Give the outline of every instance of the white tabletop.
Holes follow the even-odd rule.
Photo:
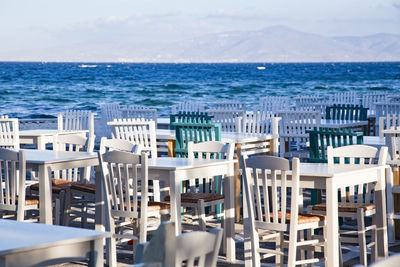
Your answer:
[[[330,127],[334,128],[334,127],[338,128],[353,127],[365,125],[368,125],[368,121],[364,121],[348,120],[332,120],[322,119],[321,122],[321,126],[324,127]]]
[[[381,167],[377,165],[363,165],[355,164],[357,165],[344,164],[346,165],[339,164],[329,165],[326,163],[300,163],[300,176],[309,176],[325,178],[333,177],[335,175],[345,174],[349,176],[353,173],[363,170],[367,169],[374,170]]]
[[[363,139],[363,144],[378,147],[385,146],[386,144],[385,137],[381,136],[364,136]]]
[[[20,222],[11,220],[0,219],[0,255],[3,255],[11,253],[16,253],[36,249],[44,248],[62,244],[87,241],[110,236],[110,233],[79,228],[59,226],[50,225],[35,223]]]
[[[56,134],[61,134],[80,133],[86,133],[89,131],[87,130],[83,130],[65,131],[59,131],[56,129],[34,129],[32,130],[23,130],[19,131],[19,135],[20,137],[31,136],[52,136]]]
[[[200,168],[206,166],[216,166],[230,162],[235,164],[236,160],[216,159],[193,159],[184,158],[162,157],[157,158],[150,158],[148,161],[148,165],[149,169],[159,169],[172,170],[170,171],[189,169],[196,168]]]
[[[63,151],[45,150],[23,149],[21,149],[25,152],[27,164],[28,163],[43,164],[47,163],[58,162],[67,162],[73,160],[81,160],[86,159],[97,158],[97,153],[93,152],[67,152]]]
[[[224,142],[231,142],[238,143],[249,142],[260,141],[274,138],[274,136],[270,134],[258,134],[248,133],[226,132],[222,132],[221,135],[221,141]],[[156,132],[157,139],[174,140],[175,140],[175,130],[161,129],[157,129]]]

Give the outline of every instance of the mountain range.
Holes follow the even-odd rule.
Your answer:
[[[331,37],[298,31],[284,26],[272,26],[261,30],[253,31],[234,31],[204,35],[189,39],[175,41],[171,43],[142,43],[138,40],[130,39],[126,41],[115,39],[105,43],[88,43],[88,41],[63,47],[62,45],[34,51],[21,51],[21,57],[30,60],[65,61],[155,62],[347,62],[400,61],[400,35],[381,33],[373,35],[359,37],[353,36],[343,36]],[[0,60],[5,57],[0,54]]]

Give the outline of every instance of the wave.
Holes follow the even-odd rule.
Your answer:
[[[95,68],[99,65],[90,65],[82,64],[78,66],[81,68]],[[109,66],[108,64],[107,67]]]
[[[382,90],[392,90],[390,88],[383,86],[379,86],[375,87],[370,87],[369,90],[379,91]]]

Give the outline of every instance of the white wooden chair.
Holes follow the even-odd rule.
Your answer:
[[[0,217],[3,217],[3,213],[10,213],[8,212],[16,213],[16,219],[19,221],[25,221],[25,211],[30,210],[38,210],[39,206],[39,198],[36,196],[26,195],[25,185],[26,177],[26,168],[25,151],[17,151],[4,148],[0,148]]]
[[[261,266],[260,260],[266,258],[275,256],[275,263],[283,267],[284,246],[286,242],[284,238],[285,233],[289,233],[288,256],[288,266],[294,266],[298,264],[308,264],[320,261],[320,259],[315,258],[303,259],[299,261],[296,260],[297,252],[302,250],[310,250],[310,246],[315,246],[326,245],[326,238],[322,242],[313,237],[313,230],[322,227],[324,235],[326,234],[325,224],[325,220],[324,216],[300,213],[299,206],[301,203],[299,172],[299,158],[292,158],[292,169],[289,160],[282,158],[270,156],[262,156],[248,157],[245,155],[241,157],[241,164],[244,177],[244,186],[245,196],[244,201],[247,206],[247,216],[248,222],[245,226],[251,235],[251,240],[252,266]],[[259,244],[263,241],[276,242],[276,250],[263,248]],[[298,235],[305,230],[308,230],[308,240],[299,240]],[[291,180],[288,180],[288,175],[291,171]],[[314,257],[314,253],[310,253],[309,257]],[[290,205],[288,200],[290,195]]]
[[[383,117],[379,117],[378,134],[378,135],[383,137],[384,135],[383,131],[389,129],[398,129],[396,128],[400,127],[400,114],[387,114],[387,115]]]
[[[205,231],[206,229],[206,221],[210,216],[206,217],[206,207],[212,207],[212,211],[217,211],[216,217],[224,217],[224,213],[222,209],[219,213],[218,210],[217,205],[223,205],[224,201],[223,186],[223,182],[222,178],[218,176],[219,177],[199,177],[199,179],[189,181],[189,185],[188,192],[181,194],[181,206],[194,209],[196,215],[195,217],[198,221],[200,230]],[[200,143],[188,142],[188,159],[200,159],[202,158],[207,159],[213,158],[228,159],[233,159],[234,153],[234,144],[214,141]],[[170,201],[170,197],[168,195],[165,200]],[[221,223],[222,227],[224,223]]]
[[[141,151],[145,152],[150,153],[150,158],[158,158],[157,145],[155,125],[155,121],[142,119],[129,119],[114,119],[114,121],[106,123],[112,127],[112,138],[126,140],[134,144],[140,145]],[[153,181],[154,199],[156,201],[160,201],[161,197],[160,192],[160,184],[158,180]],[[166,191],[169,189],[165,186],[161,191]]]
[[[138,244],[136,260],[142,264],[154,264],[158,263],[162,266],[169,266],[176,267],[185,265],[187,266],[210,267],[216,267],[218,254],[223,234],[223,230],[219,228],[215,228],[208,232],[202,232],[196,231],[175,236],[174,222],[162,223],[149,242],[142,243]],[[142,265],[134,265],[138,267]]]
[[[386,187],[387,199],[387,208],[388,226],[388,230],[389,242],[393,243],[395,239],[395,235],[394,220],[396,219],[400,219],[400,212],[394,212],[394,199],[393,194],[400,195],[400,185],[394,185],[393,178],[393,174],[392,169],[398,174],[400,165],[400,154],[399,156],[400,148],[400,129],[398,133],[393,133],[389,134],[385,133],[386,145],[388,146],[389,158],[387,162],[391,167],[391,168],[387,169],[386,174],[387,183]]]
[[[381,102],[387,102],[388,100],[388,93],[380,92],[376,92],[372,93],[367,93],[362,95],[361,104],[364,107],[370,109],[368,110],[369,114],[374,115],[376,112],[376,103]]]
[[[133,143],[126,140],[118,139],[109,139],[106,137],[102,137],[101,139],[99,153],[103,154],[107,152],[115,150],[129,152],[137,154],[141,154],[141,149],[140,145],[136,144],[133,144]]]
[[[400,114],[400,103],[396,102],[377,102],[375,105],[376,113],[376,117],[383,117],[388,115],[399,114]]]
[[[309,108],[310,106],[312,107],[316,104],[325,102],[325,98],[317,94],[318,95],[313,95],[297,96],[295,99],[295,106],[296,110],[303,110]]]
[[[321,114],[317,111],[278,111],[278,117],[281,117],[279,128],[280,150],[280,157],[292,157],[307,158],[309,155],[307,148],[309,144],[309,134],[305,131],[312,129],[321,125]]]
[[[349,187],[349,194],[347,194],[345,186],[339,190],[341,199],[338,205],[338,211],[339,217],[351,218],[355,218],[357,222],[357,230],[340,230],[341,242],[352,243],[358,243],[360,251],[360,261],[362,265],[367,266],[367,248],[371,248],[371,255],[372,263],[377,258],[376,237],[376,226],[374,223],[374,217],[376,213],[376,209],[375,204],[371,203],[373,195],[374,184],[370,183]],[[382,147],[379,152],[377,148],[371,146],[361,145],[351,145],[334,148],[330,145],[327,149],[327,159],[329,165],[334,165],[337,159],[339,164],[371,164],[386,165],[388,151],[388,147]],[[326,214],[326,202],[308,207],[308,211],[315,213]],[[365,216],[372,216],[372,225],[368,226],[365,225]],[[371,242],[367,245],[366,234],[367,231],[371,231]],[[346,235],[353,235],[356,234],[356,239]]]
[[[107,125],[107,122],[113,121],[115,119],[119,119],[123,117],[122,114],[122,108],[126,107],[124,106],[119,105],[121,104],[116,103],[109,103],[105,104],[102,104],[100,107],[101,112],[102,130],[102,136],[107,136],[105,137],[111,138],[111,127]]]
[[[132,143],[141,145],[142,150],[150,153],[151,158],[157,158],[157,148],[155,126],[155,121],[148,121],[144,119],[134,119],[128,118],[126,119],[113,119],[115,120],[107,123],[107,124],[112,127],[112,138],[126,140]]]
[[[275,117],[273,113],[261,111],[255,111],[252,113],[248,113],[241,117],[236,118],[236,128],[239,133],[260,134],[270,134],[274,137],[272,145],[270,141],[256,142],[252,142],[245,144],[241,144],[241,151],[253,154],[268,153],[272,148],[277,154],[279,150],[279,130],[278,126],[281,119],[280,117]]]
[[[210,110],[246,110],[246,105],[244,102],[238,101],[222,101],[220,102],[213,103],[209,106],[211,106]]]
[[[106,230],[113,234],[112,238],[106,240],[107,247],[106,251],[107,257],[107,263],[111,266],[116,266],[116,243],[132,240],[143,242],[147,240],[147,231],[152,230],[148,224],[148,217],[159,217],[169,214],[169,203],[163,202],[150,202],[148,191],[148,155],[144,152],[140,155],[127,152],[113,150],[104,154],[99,153],[99,160],[105,193],[105,206]],[[140,192],[138,189],[138,184],[139,178],[141,181]],[[139,228],[139,236],[133,233]],[[140,171],[137,170],[140,163]],[[130,230],[130,234],[125,232]]]
[[[95,142],[94,116],[97,114],[86,110],[68,110],[58,114],[58,131],[62,132],[65,131],[88,130],[88,143],[87,145],[89,150],[93,150]]]
[[[255,108],[257,109],[256,110],[262,111],[275,113],[282,110],[289,110],[290,108],[290,98],[285,96],[268,96],[266,97],[260,98],[259,106]]]
[[[247,113],[243,110],[231,110],[216,109],[212,110],[207,110],[207,114],[211,116],[213,116],[212,121],[213,123],[217,123],[221,124],[221,131],[226,132],[238,132],[237,126],[237,122],[236,121],[238,117],[242,117]]]
[[[359,100],[358,100],[356,92],[351,91],[353,92],[348,92],[336,93],[330,96],[329,99],[329,104],[351,104],[355,105],[359,104]]]
[[[16,118],[8,118],[8,116],[1,115],[0,120],[0,147],[3,148],[9,148],[18,149],[20,148],[19,135],[19,130],[18,119]]]
[[[182,103],[178,103],[172,106],[171,107],[171,114],[177,114],[180,112],[204,112],[205,110],[205,104],[201,103],[191,102],[180,102]]]
[[[82,227],[86,229],[87,222],[87,218],[94,218],[94,213],[90,211],[88,205],[94,202],[96,191],[96,186],[94,183],[90,183],[72,182],[68,188],[67,186],[66,199],[64,220],[63,224],[68,226],[72,218],[73,219],[81,217],[82,223]],[[101,139],[99,152],[102,154],[113,150],[129,152],[138,154],[141,152],[140,145],[133,144],[129,141],[118,139],[107,139],[106,137],[102,137]],[[71,206],[71,201],[73,200],[73,196],[77,196],[83,200],[88,200],[86,201],[80,201],[79,204],[81,204],[81,211],[77,211],[76,208],[72,213]]]
[[[157,125],[157,111],[158,110],[149,108],[149,107],[137,105],[133,105],[125,107],[122,112],[123,114],[123,118],[132,119],[138,119],[153,120]]]

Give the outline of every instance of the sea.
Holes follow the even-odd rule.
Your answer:
[[[69,109],[83,109],[98,112],[102,103],[119,103],[123,105],[142,105],[157,108],[159,116],[169,116],[170,106],[178,102],[191,101],[210,103],[233,100],[247,103],[249,108],[258,103],[260,98],[267,96],[289,96],[294,100],[295,96],[316,95],[327,96],[339,92],[355,91],[360,95],[371,92],[379,92],[400,93],[400,62],[354,63],[214,63],[207,64],[139,63],[81,63],[17,62],[0,62],[0,114],[22,119],[29,118],[55,118],[57,113]]]

